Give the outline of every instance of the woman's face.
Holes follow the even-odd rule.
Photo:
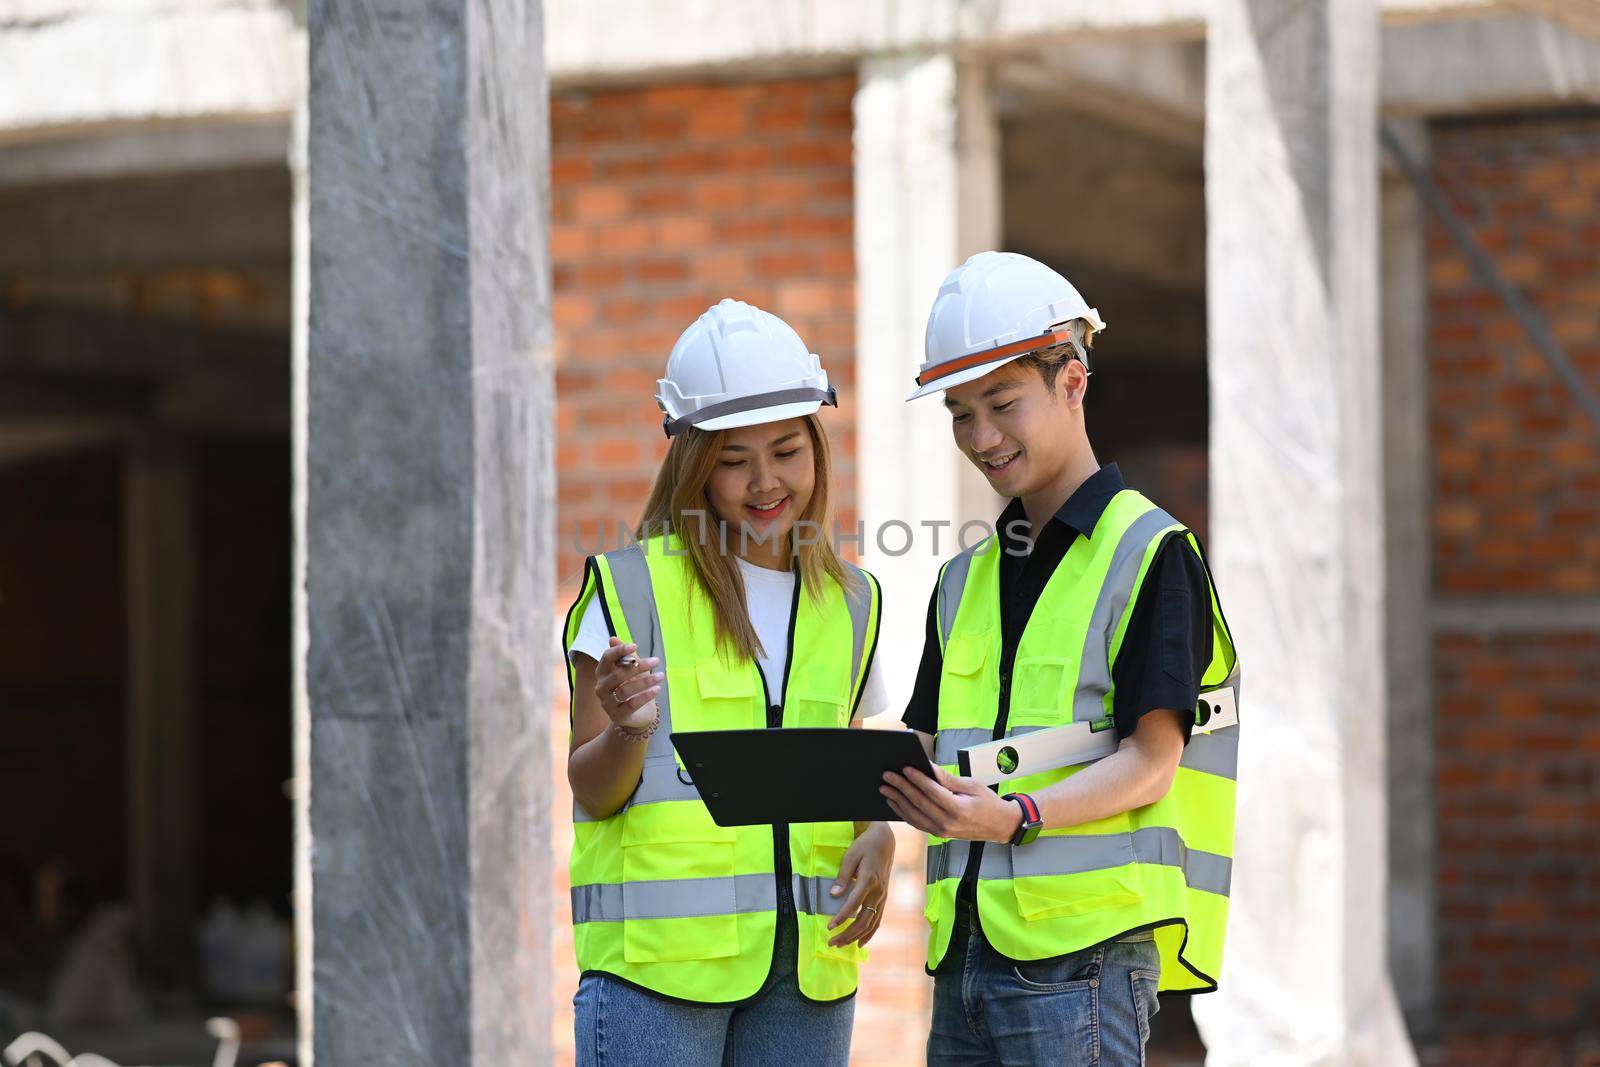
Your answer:
[[[725,430],[719,455],[706,486],[706,495],[716,518],[727,523],[728,549],[747,558],[769,555],[780,561],[797,518],[805,513],[815,487],[815,453],[806,420],[798,417],[785,421]],[[739,535],[742,528],[749,528],[742,544]]]

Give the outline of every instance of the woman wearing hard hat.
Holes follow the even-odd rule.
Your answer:
[[[574,701],[568,774],[575,800],[571,875],[575,949],[582,977],[575,1001],[575,1044],[578,1064],[847,1063],[859,960],[882,919],[894,840],[886,825],[835,823],[726,827],[715,824],[667,740],[673,730],[845,726],[887,707],[887,696],[874,662],[880,595],[874,578],[839,558],[826,534],[831,525],[829,443],[816,411],[835,397],[818,359],[783,320],[746,304],[725,299],[697,319],[675,344],[656,398],[672,441],[644,510],[635,544],[590,558],[564,634]]]

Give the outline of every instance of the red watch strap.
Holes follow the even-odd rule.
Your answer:
[[[1014,793],[1009,796],[1021,804],[1024,814],[1024,822],[1029,823],[1038,823],[1042,821],[1039,808],[1035,800],[1029,795],[1025,793]]]

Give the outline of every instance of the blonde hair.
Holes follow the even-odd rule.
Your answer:
[[[679,535],[695,576],[712,605],[718,643],[755,659],[764,651],[750,619],[742,574],[728,550],[727,522],[714,514],[705,488],[720,457],[725,432],[690,428],[672,441],[643,510],[636,535],[640,541],[669,532]],[[844,565],[827,535],[832,527],[831,458],[826,434],[816,414],[802,416],[812,439],[816,482],[804,513],[797,517],[785,549],[785,562],[793,569],[797,554],[801,583],[820,602],[824,576],[834,579],[850,595],[858,595],[861,579]],[[817,536],[799,540],[793,535],[802,529],[818,530]]]

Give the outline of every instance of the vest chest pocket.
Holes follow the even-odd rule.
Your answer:
[[[624,958],[635,963],[666,962],[727,957],[739,954],[737,882],[733,876],[736,829],[716,826],[703,805],[692,803],[661,803],[629,810],[622,832],[622,889]]]
[[[943,662],[944,673],[965,678],[979,676],[988,655],[991,631],[985,631],[981,633],[955,635],[949,640],[944,651]]]
[[[747,664],[734,665],[720,659],[712,658],[697,661],[691,666],[667,667],[669,695],[674,697],[671,706],[674,731],[690,732],[698,730],[756,728],[765,725],[764,702],[759,695],[759,685],[755,669]],[[693,699],[685,699],[677,694],[687,694]]]
[[[1072,719],[1072,688],[1076,678],[1078,661],[1075,657],[1019,656],[1014,665],[1009,720],[1010,725],[1060,725]]]
[[[849,726],[849,714],[847,697],[842,694],[812,691],[790,693],[786,703],[784,722],[786,726],[835,728]]]

